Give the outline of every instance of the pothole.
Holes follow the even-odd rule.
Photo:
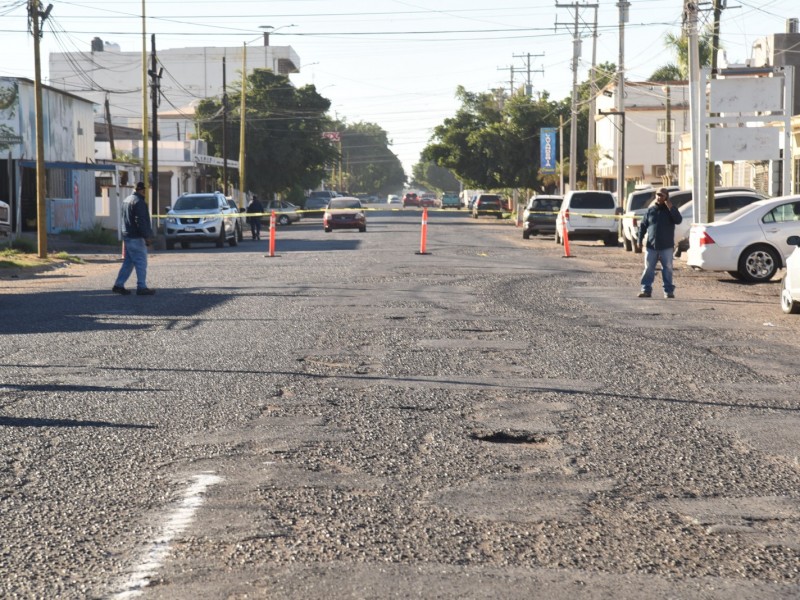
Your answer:
[[[543,446],[548,444],[548,438],[540,434],[526,431],[512,430],[504,430],[489,433],[483,432],[476,432],[471,435],[472,438],[479,441],[498,444],[511,444],[533,446]]]

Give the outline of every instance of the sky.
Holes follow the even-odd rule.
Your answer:
[[[43,78],[47,83],[47,57],[50,52],[88,51],[94,36],[118,44],[124,52],[142,50],[142,12],[144,7],[147,35],[155,34],[158,49],[204,46],[262,45],[264,28],[272,26],[271,45],[290,45],[300,57],[302,72],[289,76],[294,85],[314,84],[319,92],[332,101],[331,114],[350,123],[374,122],[385,130],[408,175],[435,128],[458,110],[457,86],[477,93],[510,86],[512,75],[515,88],[529,79],[534,93],[548,92],[556,101],[570,96],[572,81],[571,61],[577,4],[540,0],[411,0],[118,0],[48,1],[53,5],[41,42]],[[657,67],[675,61],[664,42],[666,33],[680,34],[683,0],[630,0],[629,18],[625,26],[625,68],[627,81],[644,81]],[[753,41],[768,34],[785,32],[787,18],[800,18],[799,0],[729,0],[721,18],[721,42],[730,63],[741,63],[750,56]],[[34,48],[27,21],[27,0],[0,0],[0,76],[34,78]],[[597,63],[619,61],[619,11],[615,1],[596,0],[598,17]],[[578,5],[578,29],[582,39],[577,81],[587,80],[592,59],[594,8]],[[710,2],[701,5],[700,25],[712,21]]]

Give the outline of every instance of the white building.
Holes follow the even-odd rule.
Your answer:
[[[616,130],[618,119],[624,124],[625,178],[628,186],[646,184],[661,185],[677,179],[679,157],[677,143],[682,133],[689,131],[690,123],[688,82],[657,83],[653,82],[625,82],[624,119],[606,113],[616,111],[615,86],[610,83],[597,98],[596,137],[599,155],[596,169],[598,188],[616,191],[617,169],[617,143]],[[667,123],[668,97],[672,137],[669,160],[667,156]],[[672,168],[671,173],[667,173],[668,162]]]

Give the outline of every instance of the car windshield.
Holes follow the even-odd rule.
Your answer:
[[[637,193],[631,199],[630,210],[639,210],[647,207],[650,201],[654,199],[655,195],[655,189],[650,191]]]
[[[552,212],[556,212],[560,209],[561,200],[535,200],[531,206],[531,210],[546,211]]]
[[[177,199],[173,210],[208,210],[218,208],[218,202],[216,196],[182,196]]]
[[[608,193],[587,192],[575,193],[571,200],[571,208],[576,210],[581,209],[615,209],[615,203],[613,197]]]
[[[356,199],[334,199],[329,202],[328,209],[361,209],[362,207],[360,201]]]

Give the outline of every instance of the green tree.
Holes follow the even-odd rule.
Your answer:
[[[339,122],[333,127],[341,133],[341,144],[343,175],[343,184],[350,193],[376,194],[380,196],[395,192],[404,186],[406,178],[401,162],[390,148],[391,143],[386,132],[377,124],[365,122],[350,124]]]
[[[329,125],[326,113],[330,106],[330,101],[318,94],[313,84],[296,89],[286,76],[276,75],[271,70],[257,69],[246,79],[246,113],[247,189],[265,196],[297,188],[308,189],[316,187],[324,178],[326,165],[335,161],[339,152],[322,135]],[[222,147],[222,101],[215,99],[205,99],[198,105],[196,116],[201,137],[210,142],[210,151],[219,157]],[[227,150],[229,160],[239,159],[239,110],[241,89],[229,95]]]
[[[430,161],[420,161],[414,165],[412,169],[413,179],[412,184],[418,187],[422,187],[440,192],[459,190],[460,186],[459,182],[451,170],[441,167]]]
[[[660,67],[650,76],[650,81],[672,81],[689,80],[689,41],[687,35],[677,35],[670,33],[665,36],[665,46],[675,54],[676,62],[667,64]],[[713,46],[713,31],[712,27],[706,27],[698,37],[699,62],[701,67],[710,66],[711,62]]]

